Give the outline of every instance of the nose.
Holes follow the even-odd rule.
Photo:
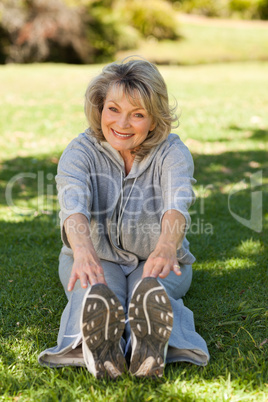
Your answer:
[[[119,127],[123,129],[128,128],[131,126],[130,121],[128,116],[122,113],[119,117],[117,123]]]

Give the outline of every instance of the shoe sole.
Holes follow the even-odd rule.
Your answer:
[[[164,370],[166,353],[169,339],[172,330],[173,322],[173,314],[171,305],[168,297],[164,289],[155,278],[148,277],[143,279],[134,291],[129,307],[129,318],[132,335],[132,351],[129,372],[138,377],[162,377]]]
[[[86,365],[89,371],[97,378],[102,378],[107,377],[114,379],[121,375],[125,369],[126,362],[120,346],[120,340],[125,327],[125,316],[123,307],[114,293],[105,285],[98,284],[93,286],[85,296],[83,304],[82,319],[83,353]]]

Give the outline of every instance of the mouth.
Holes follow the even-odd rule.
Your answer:
[[[123,139],[127,139],[133,136],[134,135],[133,133],[129,134],[123,134],[118,132],[113,129],[111,129],[114,135],[119,138]]]

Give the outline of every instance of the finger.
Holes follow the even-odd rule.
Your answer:
[[[68,288],[67,286],[68,291],[72,291],[76,282],[78,278],[78,276],[77,275],[73,273],[74,274],[71,274],[68,284]]]
[[[161,264],[158,264],[154,265],[154,266],[150,276],[156,278],[160,275],[163,270],[163,266],[162,264],[160,265]]]
[[[151,258],[149,257],[144,266],[143,273],[143,278],[146,277],[152,277],[157,278],[162,270],[165,264],[164,261],[165,261],[163,258],[159,257],[153,257]]]
[[[169,275],[170,271],[170,265],[168,264],[167,263],[159,274],[159,277],[163,279],[164,278],[165,278]]]
[[[80,279],[81,287],[83,288],[87,288],[88,284],[88,277],[85,273],[81,273],[80,275]]]
[[[88,274],[88,278],[89,282],[91,285],[92,286],[96,284],[101,283],[107,285],[107,283],[106,283],[103,271],[96,272],[96,270],[92,271],[91,270]]]
[[[174,264],[176,265],[173,265],[173,271],[176,275],[180,276],[181,274],[180,266],[178,264]]]
[[[162,271],[163,269],[163,264],[159,263],[155,263],[151,265],[151,268],[147,275],[147,276],[157,278]]]
[[[147,260],[143,268],[143,270],[142,279],[151,275],[150,274],[152,268],[152,264],[150,260]]]
[[[156,265],[152,260],[148,260],[144,266],[142,278],[149,277],[154,277],[156,278],[161,270],[159,271],[156,266]]]

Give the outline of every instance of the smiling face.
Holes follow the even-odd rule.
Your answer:
[[[103,107],[101,119],[101,125],[103,134],[106,140],[114,149],[118,150],[126,163],[134,160],[131,151],[138,147],[146,139],[148,132],[154,129],[155,125],[153,119],[138,101],[139,96],[137,92],[132,95],[138,95],[132,103],[130,102],[131,98],[126,95],[122,87],[114,86],[108,92]]]

